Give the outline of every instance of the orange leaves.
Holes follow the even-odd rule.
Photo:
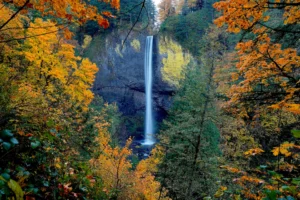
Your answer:
[[[296,114],[300,114],[300,104],[285,104],[285,109],[290,112]]]
[[[240,181],[244,182],[248,182],[256,184],[256,185],[264,183],[265,181],[261,179],[255,177],[247,176],[242,176],[240,179]]]
[[[104,28],[108,28],[109,24],[108,20],[103,18],[104,17],[99,17],[97,21],[99,25],[100,26]]]
[[[264,152],[262,149],[258,148],[253,148],[255,149],[250,149],[243,154],[247,157],[258,155],[259,155]]]
[[[109,3],[112,7],[119,10],[120,8],[120,0],[102,0],[106,3]]]
[[[253,33],[254,39],[238,43],[236,46],[238,52],[239,60],[236,64],[238,71],[232,75],[234,81],[240,80],[240,83],[233,85],[227,95],[231,99],[228,103],[229,106],[241,105],[242,99],[250,97],[257,92],[263,93],[264,88],[269,91],[270,85],[279,85],[285,93],[283,99],[279,102],[268,100],[264,103],[273,104],[270,108],[277,109],[283,109],[296,114],[300,114],[299,107],[299,103],[296,104],[300,91],[292,91],[299,86],[299,79],[295,74],[299,69],[300,58],[295,49],[290,48],[282,49],[281,44],[272,43],[270,36],[270,28],[262,24],[270,19],[272,12],[267,14],[268,7],[271,6],[272,8],[281,7],[282,5],[275,2],[270,6],[267,0],[258,1],[252,0],[230,0],[228,1],[221,1],[214,4],[215,8],[223,14],[214,21],[217,26],[228,25],[227,30],[230,32],[237,33],[241,30],[248,30]],[[284,5],[285,13],[284,11],[285,23],[298,23],[300,18],[299,6]],[[295,0],[293,3],[299,3],[299,0]],[[260,91],[257,89],[260,85]],[[273,91],[275,94],[279,91]],[[271,28],[272,31],[277,31]]]
[[[68,28],[65,28],[63,31],[64,37],[68,40],[72,39],[73,33],[71,32],[70,31]]]
[[[240,173],[241,174],[245,174],[245,172],[241,171],[238,169],[233,167],[227,166],[220,166],[220,168],[225,169],[230,172],[233,173],[237,173],[235,174]]]
[[[241,42],[236,45],[236,49],[240,51],[240,53],[243,53],[251,51],[253,47],[254,43],[252,40],[250,40],[246,42]]]
[[[98,8],[92,5],[79,0],[43,0],[41,1],[31,1],[28,5],[27,3],[26,9],[21,10],[21,12],[27,12],[28,10],[32,10],[40,12],[44,16],[51,16],[55,18],[59,18],[71,22],[76,22],[81,24],[89,20],[94,20],[98,21],[99,25],[106,29],[109,25],[108,20],[103,17],[104,16],[109,18],[113,16],[107,12],[103,11],[103,15],[96,9]],[[120,0],[105,0],[104,2],[108,3],[115,9],[120,10]],[[25,2],[25,0],[20,1],[13,1],[9,2],[9,6],[21,7]]]
[[[230,105],[238,104],[245,95],[255,94],[255,92],[263,92],[263,87],[266,88],[271,84],[276,84],[281,86],[283,91],[285,91],[285,98],[280,102],[273,102],[273,106],[269,108],[278,109],[283,109],[295,113],[299,113],[299,104],[294,103],[294,102],[299,94],[300,90],[299,88],[295,88],[297,83],[297,78],[294,72],[300,69],[299,63],[300,57],[296,53],[295,49],[288,48],[283,50],[280,44],[272,44],[270,39],[267,34],[262,34],[257,39],[256,44],[251,40],[245,42],[241,42],[236,45],[236,49],[238,50],[239,60],[236,64],[237,72],[232,74],[232,81],[241,80],[238,84],[232,85],[227,95],[231,99],[229,103]],[[260,84],[260,88],[256,87]],[[276,105],[276,103],[280,103],[280,105]]]
[[[244,8],[248,9],[253,8],[259,5],[257,4],[259,3],[252,1],[251,1],[247,2],[247,3],[243,5],[243,9]]]
[[[299,23],[300,19],[300,7],[298,6],[287,6],[285,9],[284,15],[285,19],[284,23],[287,24]],[[295,3],[299,3],[300,1],[298,0],[292,1]]]
[[[115,18],[114,14],[113,16],[111,12],[105,11],[101,13],[103,14],[103,15],[110,18]]]
[[[296,114],[300,114],[300,104],[291,103],[287,103],[283,101],[281,102],[280,102],[276,104],[269,106],[269,108],[276,110],[280,110],[280,109]]]
[[[257,1],[251,0],[232,0],[230,1],[223,1],[217,2],[213,5],[215,9],[222,12],[222,16],[221,16],[214,21],[215,25],[221,26],[226,23],[227,25],[228,23],[228,31],[231,32],[237,33],[242,29],[247,29],[262,18],[263,17],[263,13],[266,9],[264,7],[265,2],[266,4],[266,0],[261,1],[258,3]]]
[[[111,3],[112,7],[118,10],[120,9],[120,0],[111,0]]]
[[[225,22],[225,19],[224,18],[226,17],[222,16],[214,20],[214,24],[215,24],[219,27],[223,26]]]

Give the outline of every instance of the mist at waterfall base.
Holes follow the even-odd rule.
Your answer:
[[[154,144],[155,143],[154,134],[154,129],[153,108],[152,95],[153,75],[152,63],[153,51],[153,36],[147,36],[146,42],[145,53],[144,67],[145,75],[145,99],[146,103],[145,116],[145,129],[144,136],[145,134],[145,139],[142,145],[146,145],[150,146]]]

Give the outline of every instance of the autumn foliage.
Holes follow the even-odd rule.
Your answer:
[[[99,133],[97,140],[99,147],[100,154],[98,158],[89,161],[95,175],[101,177],[104,183],[103,190],[107,195],[108,197],[118,199],[133,199],[140,200],[144,199],[155,200],[159,198],[162,199],[169,199],[164,195],[166,195],[164,190],[160,191],[160,183],[156,181],[154,175],[157,170],[157,166],[161,161],[162,153],[160,148],[156,148],[152,150],[152,156],[144,160],[140,161],[134,170],[132,169],[132,165],[129,158],[132,154],[130,147],[132,139],[128,139],[124,147],[112,147],[108,130],[109,124],[98,124],[97,126]]]
[[[237,57],[234,61],[236,66],[237,71],[232,74],[233,81],[237,81],[228,92],[230,99],[227,105],[242,104],[246,101],[256,100],[265,104],[269,104],[271,108],[285,110],[297,114],[300,112],[299,101],[299,62],[300,58],[296,48],[284,48],[282,44],[274,42],[273,36],[276,32],[297,34],[297,31],[286,29],[279,29],[268,24],[272,15],[273,9],[282,9],[284,10],[282,23],[289,27],[297,26],[299,22],[299,1],[272,1],[233,0],[231,1],[221,1],[214,4],[214,6],[217,10],[222,12],[221,16],[215,20],[215,24],[219,26],[226,24],[229,32],[237,33],[241,32],[252,32],[252,38],[243,41],[237,44]],[[268,95],[265,91],[269,91]]]
[[[109,24],[107,17],[112,17],[111,13],[107,11],[98,11],[97,8],[82,1],[76,0],[57,0],[53,1],[48,0],[34,1],[27,0],[13,1],[2,0],[1,3],[5,4],[9,7],[13,7],[20,11],[23,15],[31,11],[37,11],[41,13],[43,17],[50,16],[56,19],[61,19],[68,23],[77,23],[82,24],[88,21],[88,20],[92,20],[97,21],[100,26],[107,28]],[[118,10],[120,9],[120,0],[104,0],[104,2],[108,3],[114,8]]]

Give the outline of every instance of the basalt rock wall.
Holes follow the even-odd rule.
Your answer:
[[[96,78],[93,89],[94,93],[102,96],[104,100],[110,103],[116,102],[121,112],[127,116],[143,116],[145,111],[145,88],[144,67],[145,45],[147,33],[132,33],[127,39],[123,47],[122,45],[127,33],[114,32],[104,37],[98,36],[94,38],[87,52],[90,59],[98,65],[99,71]],[[159,54],[158,45],[158,37],[154,36],[153,53],[153,108],[156,121],[161,121],[166,116],[167,112],[171,105],[171,100],[175,90],[176,89],[163,81],[161,74],[162,60],[163,56]]]

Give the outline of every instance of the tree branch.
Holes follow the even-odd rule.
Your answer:
[[[257,23],[260,25],[272,30],[275,31],[287,33],[300,33],[300,31],[292,31],[280,29],[274,28],[271,27],[258,21]]]
[[[56,30],[54,31],[48,32],[41,34],[34,35],[30,36],[28,36],[21,38],[15,38],[7,40],[0,41],[0,43],[5,43],[19,40],[23,40],[26,39],[40,36],[49,34],[54,33],[55,33],[66,28],[68,26],[66,26],[61,29]]]
[[[297,80],[293,77],[284,72],[284,71],[278,64],[271,56],[268,49],[267,50],[268,57],[266,58],[269,58],[275,65],[280,71],[282,75],[288,78],[294,82],[297,83]]]
[[[4,24],[0,26],[0,30],[8,24],[11,20],[15,18],[15,17],[19,12],[25,8],[30,1],[31,0],[26,0],[26,1],[23,6],[18,9]]]
[[[135,22],[126,36],[122,45],[122,50],[124,46],[124,45],[133,29],[137,23],[141,15],[142,11],[145,7],[145,4],[146,0],[145,0],[141,3],[142,5],[140,11],[137,18]]]
[[[289,6],[299,6],[300,4],[300,2],[296,3],[292,3],[280,2],[268,2],[266,3],[270,5],[274,5]]]

